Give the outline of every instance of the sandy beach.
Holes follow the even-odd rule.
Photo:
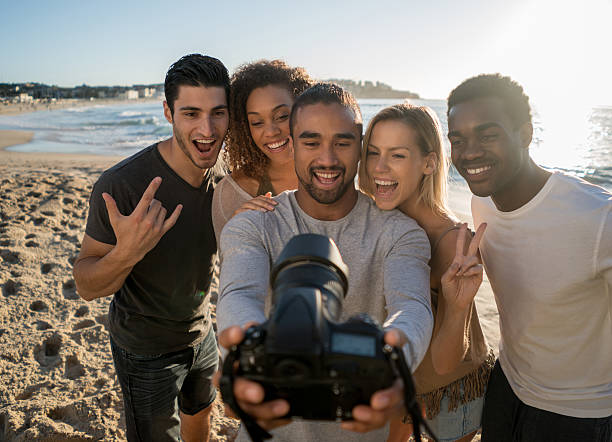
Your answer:
[[[84,441],[88,440],[125,441],[121,392],[115,376],[106,327],[109,298],[86,302],[77,295],[72,277],[72,264],[78,253],[84,231],[89,195],[93,184],[101,172],[121,158],[115,157],[86,155],[14,152],[5,150],[7,146],[26,143],[33,137],[32,132],[0,131],[0,283],[2,294],[0,308],[0,440]],[[485,281],[476,299],[483,328],[491,346],[497,349],[499,338],[496,307],[489,284]],[[214,411],[212,441],[234,440],[238,422],[225,416],[222,405],[217,401]],[[451,205],[461,218],[469,222],[469,193],[454,189],[451,193]]]

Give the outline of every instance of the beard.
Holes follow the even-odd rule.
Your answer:
[[[304,189],[314,200],[321,204],[332,204],[340,200],[350,187],[353,184],[352,181],[346,182],[341,182],[337,188],[328,190],[317,188],[313,183],[314,178],[315,180],[314,169],[310,168],[309,173],[310,180],[308,181],[298,174],[297,173],[298,178]],[[327,170],[340,171],[340,179],[344,178],[345,174],[345,169],[341,168],[332,168]]]

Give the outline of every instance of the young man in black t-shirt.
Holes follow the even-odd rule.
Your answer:
[[[218,356],[216,342],[209,315],[209,300],[206,296],[211,280],[216,250],[216,245],[211,218],[212,193],[219,176],[214,167],[228,127],[229,75],[224,65],[215,58],[193,54],[182,58],[172,65],[166,75],[164,113],[173,128],[173,137],[148,147],[104,172],[95,185],[90,200],[90,209],[80,254],[74,265],[74,275],[80,297],[87,300],[114,295],[109,312],[109,328],[115,368],[123,391],[128,440],[208,440],[210,411],[216,393],[211,379],[217,367]]]

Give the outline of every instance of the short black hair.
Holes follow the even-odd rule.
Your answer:
[[[212,87],[216,86],[225,88],[226,98],[229,104],[230,81],[228,71],[221,61],[216,58],[199,54],[190,54],[182,57],[177,61],[171,65],[166,75],[164,84],[166,100],[172,114],[174,111],[174,103],[178,97],[179,89],[180,85]]]
[[[529,98],[524,92],[523,87],[506,75],[497,74],[483,74],[467,79],[454,89],[449,95],[447,101],[447,116],[454,105],[480,98],[495,97],[501,100],[506,111],[517,128],[527,122],[532,123],[532,118],[531,109],[529,103]]]
[[[293,137],[293,128],[295,124],[296,116],[299,109],[306,106],[320,103],[327,104],[338,104],[345,108],[350,110],[355,116],[355,122],[359,127],[360,135],[362,132],[363,125],[361,112],[356,100],[352,94],[336,84],[330,83],[316,83],[299,95],[293,105],[290,117],[290,132]]]

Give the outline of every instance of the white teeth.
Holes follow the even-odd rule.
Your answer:
[[[203,140],[205,139],[196,139],[195,142],[202,144],[209,144],[214,143],[215,140],[213,139]]]
[[[333,179],[340,175],[339,174],[339,173],[320,172],[319,172],[315,172],[315,176],[316,175],[321,178],[326,179]]]
[[[478,174],[491,169],[493,167],[489,165],[490,166],[486,166],[478,168],[474,168],[470,169],[471,168],[466,169],[466,170],[469,175],[473,175]]]
[[[285,139],[285,140],[274,143],[269,144],[265,145],[270,149],[273,150],[285,145],[288,141],[288,139]]]
[[[375,179],[375,184],[383,186],[388,186],[397,184],[397,181],[389,181],[385,180]]]

